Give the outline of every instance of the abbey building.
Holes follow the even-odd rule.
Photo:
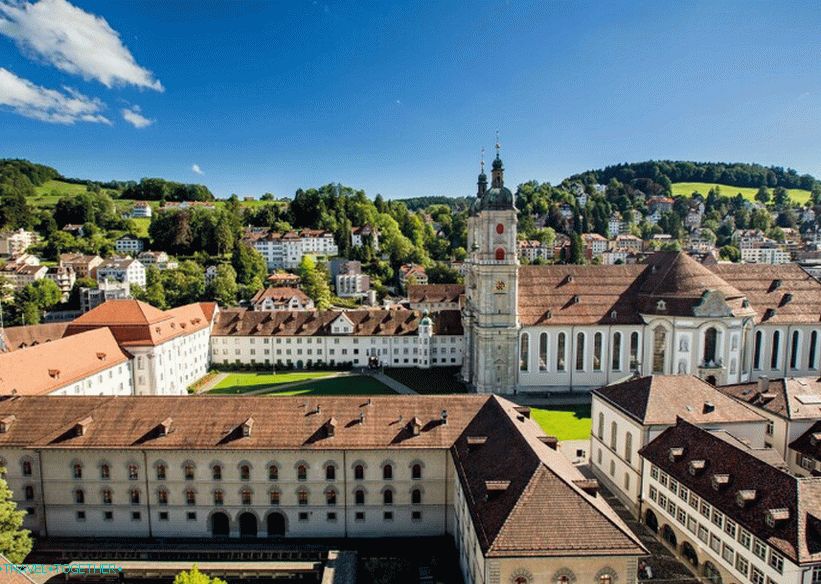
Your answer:
[[[717,385],[738,384],[762,377],[818,376],[821,359],[821,284],[797,265],[723,264],[704,266],[682,252],[658,252],[643,264],[598,266],[559,265],[520,266],[516,256],[517,214],[513,193],[504,185],[503,165],[497,150],[489,189],[484,169],[479,176],[477,198],[469,216],[463,320],[465,357],[462,368],[462,378],[480,393],[585,391],[639,374],[692,374]]]

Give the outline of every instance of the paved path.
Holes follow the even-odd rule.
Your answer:
[[[227,373],[219,373],[211,378],[211,379],[196,390],[196,393],[203,393],[207,392],[224,379],[230,374]]]
[[[385,374],[380,372],[370,372],[368,374],[399,394],[406,395],[419,395],[416,391]]]

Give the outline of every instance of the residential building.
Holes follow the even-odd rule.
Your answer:
[[[44,278],[48,271],[48,267],[39,264],[39,258],[27,254],[23,254],[9,261],[0,268],[0,284],[4,280],[9,289],[15,291],[20,290],[37,280]]]
[[[790,262],[791,258],[790,252],[785,249],[784,246],[770,239],[764,241],[759,243],[744,245],[740,250],[742,262],[761,264],[785,264]]]
[[[1,354],[0,355],[0,396],[51,395],[132,395],[131,370],[128,356],[121,350],[108,328],[102,328]]]
[[[302,291],[296,288],[284,287],[269,287],[258,291],[250,300],[251,305],[254,311],[270,311],[277,310],[281,311],[304,310],[309,310],[314,308],[314,302]]]
[[[98,255],[86,255],[78,253],[66,253],[60,254],[59,261],[59,266],[73,269],[77,278],[96,278],[96,268],[103,263],[103,259]]]
[[[216,210],[216,203],[209,201],[170,201],[162,204],[159,209],[159,212],[175,211],[189,209],[200,209],[210,211]]]
[[[636,584],[638,557],[648,554],[643,545],[596,491],[596,485],[568,463],[529,416],[529,411],[496,396],[461,396],[325,397],[314,399],[302,397],[95,397],[61,398],[25,397],[0,402],[0,420],[6,421],[0,437],[0,456],[8,470],[7,479],[20,508],[31,508],[24,525],[40,537],[159,538],[369,538],[438,536],[452,538],[466,584],[547,582],[557,578],[597,584]]]
[[[631,256],[632,254],[626,250],[622,249],[613,249],[603,252],[600,256],[602,266],[603,265],[613,265],[626,264]]]
[[[62,227],[62,231],[63,231],[75,237],[84,237],[85,233],[83,224],[67,224]]]
[[[129,235],[125,235],[115,240],[115,248],[117,253],[124,254],[135,255],[144,250],[144,242],[139,238]]]
[[[428,285],[428,278],[424,266],[417,264],[409,263],[400,266],[399,273],[399,280],[400,286],[403,290],[407,290],[409,285]]]
[[[113,258],[105,261],[96,267],[96,277],[98,282],[113,281],[122,283],[127,282],[131,285],[137,285],[144,288],[146,284],[146,270],[142,263],[138,260],[127,257],[128,258]]]
[[[758,448],[763,448],[767,419],[697,377],[690,375],[654,375],[637,378],[633,378],[593,390],[591,412],[593,427],[591,434],[590,467],[595,475],[634,515],[638,516],[642,490],[642,460],[638,452],[666,429],[676,424],[677,418],[682,418],[696,425],[713,429],[722,429]]]
[[[672,198],[664,196],[656,196],[648,198],[646,202],[648,210],[653,214],[657,211],[661,214],[672,211],[674,202]]]
[[[132,357],[134,395],[185,395],[188,387],[208,372],[210,361],[209,342],[211,321],[205,313],[203,304],[190,304],[163,311],[136,300],[108,300],[71,322],[66,331],[66,336],[101,328],[109,328],[119,345]]]
[[[145,201],[136,201],[130,213],[130,218],[151,218],[153,214],[152,208],[149,202]]]
[[[147,268],[151,266],[156,266],[159,270],[174,269],[178,267],[177,262],[171,259],[165,251],[144,251],[137,254],[137,259]]]
[[[393,309],[334,311],[282,311],[266,312],[227,309],[219,312],[211,334],[211,360],[217,364],[240,364],[263,367],[294,368],[347,365],[362,367],[370,365],[412,367],[461,366],[464,353],[463,332],[458,311],[442,311],[428,317],[417,311]]]
[[[643,241],[638,237],[631,234],[621,234],[616,236],[613,242],[613,248],[616,250],[621,250],[636,254],[641,252],[643,247]]]
[[[816,477],[821,476],[821,420],[814,423],[807,431],[789,444],[787,461],[791,472],[799,476],[812,476]]]
[[[53,266],[48,268],[45,277],[54,281],[59,287],[62,294],[62,301],[65,302],[67,300],[76,280],[76,274],[72,268],[69,267]]]
[[[8,231],[0,232],[0,256],[8,256],[13,258],[24,254],[27,248],[37,243],[40,239],[37,233],[20,228],[15,231]]]
[[[305,229],[283,233],[273,232],[263,229],[247,230],[243,238],[244,242],[253,247],[263,256],[269,269],[283,268],[290,269],[298,269],[304,254],[320,257],[332,257],[339,254],[338,247],[334,241],[332,233],[325,230]]]
[[[301,279],[298,275],[286,272],[276,272],[269,275],[266,280],[269,285],[276,287],[298,287],[301,282]]]
[[[460,310],[461,306],[461,298],[465,292],[464,285],[460,284],[436,284],[418,285],[408,286],[408,293],[409,305],[412,310],[435,312],[443,310]]]
[[[337,296],[344,298],[363,298],[367,296],[370,289],[370,277],[366,274],[362,273],[361,262],[350,260],[343,263],[335,277],[335,287]]]
[[[80,298],[81,312],[85,313],[95,308],[104,302],[111,300],[122,300],[131,298],[130,289],[130,284],[127,280],[123,282],[112,280],[99,281],[97,287],[80,287]]]
[[[821,540],[821,481],[817,478],[799,478],[788,472],[764,450],[752,448],[724,432],[710,432],[679,418],[675,426],[667,429],[639,452],[645,462],[643,470],[643,520],[669,550],[688,564],[695,573],[712,583],[733,582],[808,584],[821,577],[821,552],[817,543]]]
[[[624,232],[625,230],[625,224],[622,217],[620,213],[614,211],[608,222],[608,232],[611,237],[614,237]]]
[[[48,323],[46,324],[28,325],[8,327],[4,327],[0,333],[0,352],[9,352],[38,345],[62,338],[68,323]]]
[[[379,251],[380,247],[379,242],[379,232],[377,228],[369,225],[365,225],[351,228],[351,246],[355,248],[362,247],[367,242],[369,242],[374,251]]]
[[[526,260],[531,263],[537,260],[544,260],[553,259],[554,255],[554,246],[545,244],[538,240],[517,240],[517,252],[520,260]]]
[[[597,233],[585,233],[581,235],[584,246],[584,253],[588,260],[600,257],[609,247],[608,239]]]

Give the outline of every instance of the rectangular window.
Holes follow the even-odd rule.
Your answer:
[[[780,574],[783,573],[784,560],[782,556],[774,551],[770,549],[769,565]]]
[[[326,515],[326,520],[329,521],[334,522],[337,520],[337,516],[336,512],[328,512]]]
[[[688,515],[687,518],[687,529],[691,532],[695,534],[697,531],[697,524],[696,519]]]
[[[731,566],[733,565],[734,559],[735,554],[733,549],[724,543],[722,546],[722,558]]]
[[[109,511],[105,511],[107,512],[104,512],[104,520],[108,521],[112,521],[113,519],[113,512]]]
[[[710,536],[710,544],[709,542],[710,547],[714,552],[719,553],[721,550],[721,544],[720,540],[716,535],[711,533]]]
[[[740,544],[746,549],[750,549],[751,543],[751,533],[742,528],[739,531],[738,540]]]
[[[670,478],[669,485],[669,489],[673,494],[677,494],[678,492],[678,482],[674,479]]]
[[[765,544],[759,540],[755,538],[753,548],[753,553],[759,558],[766,561],[767,553],[767,548]]]
[[[688,502],[689,492],[687,488],[682,485],[680,485],[679,490],[679,496],[682,501],[687,502]]]
[[[709,533],[706,527],[699,525],[698,528],[698,537],[702,542],[707,543],[708,543],[709,539]]]
[[[412,520],[415,521],[421,521],[422,517],[422,512],[420,511],[413,511],[412,514]],[[815,580],[814,579],[813,584],[815,584]]]
[[[187,512],[186,516],[188,521],[196,521],[197,517],[197,516],[196,512]]]
[[[300,512],[298,515],[298,521],[303,522],[304,522],[308,521],[309,516],[307,512]]]
[[[85,511],[77,511],[76,516],[77,520],[80,521],[85,521],[86,517],[86,515]]]
[[[386,521],[393,521],[393,512],[391,511],[385,511],[383,515],[383,520]]]
[[[714,508],[712,512],[712,522],[720,528],[723,528],[724,515],[720,512]]]
[[[746,577],[748,575],[749,567],[749,562],[740,554],[736,554],[735,567],[737,571]]]
[[[168,512],[160,512],[159,515],[159,520],[162,521],[168,521],[169,517],[169,516]]]
[[[651,486],[649,490],[649,496],[651,500],[656,501],[657,499],[658,493],[656,488]]]
[[[736,535],[736,523],[729,518],[725,518],[724,531],[734,539]]]
[[[753,584],[765,584],[765,580],[763,572],[754,566],[752,566],[751,570],[750,579]]]

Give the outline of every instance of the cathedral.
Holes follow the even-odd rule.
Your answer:
[[[694,374],[716,385],[743,383],[764,376],[775,378],[819,375],[821,322],[821,284],[797,265],[723,264],[704,266],[683,252],[658,252],[640,264],[603,266],[591,265],[520,266],[517,256],[517,213],[514,194],[504,185],[504,168],[497,145],[489,189],[483,163],[478,179],[477,197],[469,216],[463,317],[464,341],[463,380],[479,393],[565,392],[586,391],[638,374]]]

